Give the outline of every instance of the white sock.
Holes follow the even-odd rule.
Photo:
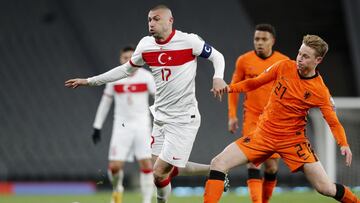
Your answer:
[[[171,183],[170,183],[164,187],[160,188],[157,188],[157,203],[166,203],[171,193]]]
[[[114,193],[115,192],[120,192],[121,194],[124,190],[123,183],[123,179],[124,175],[123,170],[119,170],[119,172],[117,172],[117,173],[113,175],[111,171],[112,170],[108,170],[108,176],[113,188]]]
[[[145,172],[140,172],[140,186],[143,199],[142,203],[151,203],[152,198],[154,190],[153,172],[152,174],[152,172],[144,173]]]

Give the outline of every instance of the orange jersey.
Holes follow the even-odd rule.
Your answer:
[[[345,132],[337,117],[333,100],[328,89],[324,83],[322,78],[318,73],[314,76],[310,78],[305,78],[301,77],[297,70],[296,62],[291,60],[283,60],[266,69],[262,74],[255,78],[250,79],[234,84],[230,85],[230,92],[247,92],[258,88],[268,83],[273,83],[269,101],[265,107],[263,113],[259,118],[258,127],[269,134],[274,135],[279,138],[281,135],[285,139],[289,136],[294,136],[303,134],[307,122],[306,117],[310,108],[319,107],[325,119],[329,125],[334,136],[337,142],[340,146],[348,146]]]
[[[250,51],[240,56],[239,56],[236,62],[236,66],[233,74],[231,84],[237,83],[247,79],[256,77],[261,74],[264,70],[280,60],[288,59],[288,57],[284,55],[279,52],[275,51],[273,53],[269,58],[263,59],[256,55],[256,51]],[[251,131],[255,130],[259,115],[261,114],[264,108],[268,101],[269,96],[271,91],[272,85],[269,83],[255,90],[245,93],[245,99],[243,103],[243,133],[241,134],[248,135]],[[238,93],[228,94],[228,114],[229,118],[237,118],[237,110],[239,97]]]

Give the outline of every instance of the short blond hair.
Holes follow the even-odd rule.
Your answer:
[[[323,39],[316,35],[305,35],[303,38],[303,39],[302,43],[307,46],[310,47],[316,51],[317,56],[324,57],[328,51],[329,48],[328,45]]]

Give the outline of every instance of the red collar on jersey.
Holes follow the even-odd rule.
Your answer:
[[[169,42],[175,34],[176,30],[174,29],[173,28],[172,32],[166,40],[164,41],[155,40],[157,44],[165,44]]]

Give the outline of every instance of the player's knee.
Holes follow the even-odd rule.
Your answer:
[[[157,182],[161,182],[167,178],[167,175],[157,170],[154,170],[153,173],[154,180],[155,184]]]
[[[334,184],[328,184],[322,183],[324,184],[317,184],[315,187],[316,191],[321,194],[325,196],[329,196],[333,197],[334,196],[336,192],[336,188],[335,188]]]
[[[149,159],[145,159],[147,160],[143,160],[139,161],[140,169],[143,170],[152,170],[153,166],[151,160]]]
[[[161,181],[167,178],[168,176],[168,175],[163,168],[159,167],[155,167],[153,170],[153,174],[155,182],[157,181]]]
[[[112,174],[117,174],[121,169],[121,165],[113,163],[110,163],[109,166],[109,170],[110,170]]]
[[[225,161],[224,161],[219,157],[218,156],[214,157],[211,161],[211,165],[210,167],[212,170],[225,171],[226,171],[226,167],[225,169],[226,164]]]
[[[265,167],[265,172],[269,174],[275,174],[278,170],[278,166],[276,165],[267,165],[267,167]]]
[[[246,164],[246,165],[248,169],[256,169],[260,170],[262,165],[263,164],[261,164],[257,166],[254,164],[250,162]]]
[[[271,174],[275,174],[278,170],[278,159],[269,159],[264,162],[265,169],[265,173]]]

